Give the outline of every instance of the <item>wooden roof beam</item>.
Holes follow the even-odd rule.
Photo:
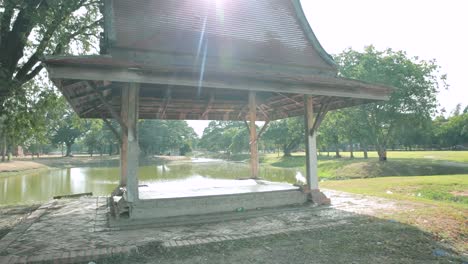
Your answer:
[[[319,96],[347,97],[374,100],[389,100],[389,88],[379,85],[372,85],[362,82],[335,77],[329,77],[322,79],[312,80],[308,80],[308,83],[287,83],[276,81],[264,81],[249,79],[248,81],[240,78],[212,78],[206,77],[203,83],[204,88],[229,89],[249,91],[253,86],[257,92],[277,92],[282,93],[286,91],[289,93]],[[161,75],[156,75],[152,72],[138,71],[113,67],[79,67],[70,65],[48,64],[49,76],[53,79],[61,79],[94,80],[96,81],[107,80],[114,82],[130,82],[154,84],[198,87],[199,80],[193,76],[185,75],[180,75],[175,81],[171,76]],[[376,88],[371,91],[370,87]]]
[[[94,90],[99,99],[109,112],[114,119],[119,123],[121,127],[125,134],[127,130],[128,131],[126,125],[121,118],[121,117],[114,109],[93,83],[92,83],[88,81],[87,84],[88,84],[90,88]]]

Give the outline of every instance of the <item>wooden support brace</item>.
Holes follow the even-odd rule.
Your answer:
[[[248,122],[246,121],[248,120],[243,120],[244,124],[245,124],[247,129],[250,135],[250,126]]]
[[[310,128],[309,133],[312,137],[314,134],[318,129],[321,123],[325,117],[329,110],[330,104],[331,100],[332,102],[332,97],[331,97],[326,100],[327,101],[322,103],[320,108],[316,116],[313,124],[311,130]]]
[[[270,120],[266,120],[268,121],[265,121],[265,123],[262,127],[257,136],[257,140],[259,140],[264,132],[266,131],[266,129],[268,126],[270,122]]]
[[[160,108],[158,112],[158,118],[160,119],[164,119],[165,117],[166,111],[169,103],[171,99],[171,89],[169,88],[167,88],[163,103]]]
[[[259,165],[258,150],[258,146],[256,141],[257,135],[255,122],[257,118],[257,112],[256,93],[253,91],[249,91],[249,111],[250,141],[251,142],[250,146],[251,162],[251,177],[255,179],[256,178],[258,178],[258,169]]]
[[[109,120],[107,120],[101,113],[102,119],[106,125],[111,131],[117,139],[118,140],[121,145],[122,143],[122,137],[120,133],[113,127]]]

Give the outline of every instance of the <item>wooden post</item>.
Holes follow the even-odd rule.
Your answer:
[[[131,83],[122,88],[122,99],[121,118],[127,129],[126,133],[122,133],[121,156],[121,176],[120,185],[126,187],[127,191],[126,200],[129,202],[134,202],[138,200],[138,175],[137,177],[138,165],[139,149],[137,133],[138,109],[139,93],[139,84]]]
[[[127,123],[128,117],[128,94],[129,90],[128,87],[123,87],[121,91],[121,111],[120,115],[123,125],[121,125],[121,131],[120,154],[120,187],[127,187],[127,161],[128,137],[124,130]]]
[[[311,96],[305,95],[304,98],[305,122],[306,134],[305,132],[306,150],[306,171],[307,175],[306,176],[308,187],[312,190],[318,189],[318,178],[317,167],[318,165],[317,160],[316,135],[315,130],[312,137],[310,131],[313,127],[314,122],[313,103]]]
[[[308,95],[304,95],[305,128],[306,152],[306,176],[308,188],[309,195],[309,199],[314,203],[320,205],[326,205],[330,204],[330,199],[325,196],[319,189],[318,182],[318,163],[317,158],[316,135],[316,131],[310,131],[313,129],[318,129],[318,125],[314,126],[315,120],[314,121],[313,105],[313,101],[312,97]]]
[[[258,171],[259,163],[258,152],[258,148],[256,128],[255,122],[256,120],[256,110],[257,106],[256,101],[256,93],[253,91],[249,91],[249,117],[250,142],[251,164],[251,177],[254,178],[258,178]]]

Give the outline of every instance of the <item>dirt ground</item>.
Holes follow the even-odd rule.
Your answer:
[[[119,156],[117,155],[110,156],[106,155],[102,156],[96,155],[92,157],[88,155],[78,155],[71,157],[63,157],[59,155],[47,155],[32,159],[30,156],[21,158],[16,158],[12,161],[0,163],[0,176],[8,176],[19,172],[34,171],[38,169],[57,168],[80,167],[86,167],[115,166],[119,166]],[[147,157],[140,159],[140,164],[159,162],[180,161],[189,159],[188,157],[182,156],[155,156],[153,157]]]
[[[30,170],[43,169],[47,168],[47,166],[43,165],[43,164],[32,161],[22,160],[12,160],[12,161],[0,163],[0,175],[4,173],[11,173]]]
[[[386,221],[371,217],[359,216],[352,220],[351,225],[340,225],[328,227],[324,229],[315,229],[308,231],[287,233],[265,237],[240,240],[171,249],[166,249],[157,245],[147,246],[141,249],[139,255],[124,259],[108,259],[103,263],[134,263],[138,264],[161,263],[187,264],[200,263],[210,264],[229,263],[315,263],[383,263],[467,263],[468,260],[454,254],[448,249],[443,247],[432,240],[430,234],[425,233],[416,228],[398,223]]]

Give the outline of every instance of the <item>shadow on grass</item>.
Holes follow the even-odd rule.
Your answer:
[[[139,254],[130,258],[116,258],[108,259],[103,263],[128,263],[129,259],[133,263],[179,263],[183,264],[202,263],[210,264],[219,263],[365,263],[464,263],[465,260],[447,245],[443,245],[433,240],[432,235],[414,227],[396,222],[342,211],[329,208],[325,214],[311,212],[310,218],[321,218],[319,223],[330,223],[329,226],[317,228],[306,231],[287,232],[274,235],[222,242],[168,249],[162,247],[158,244],[149,244],[139,248]],[[346,220],[334,225],[337,215]]]

